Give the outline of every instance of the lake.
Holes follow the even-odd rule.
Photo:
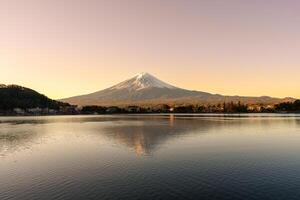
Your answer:
[[[300,115],[258,114],[250,115],[129,115],[97,116],[60,116],[38,117],[0,117],[0,200],[48,200],[61,199],[66,200],[89,199],[113,200],[126,199],[134,200],[141,199],[153,200],[158,199],[213,199],[220,200],[249,199],[277,200],[286,199],[300,199]]]

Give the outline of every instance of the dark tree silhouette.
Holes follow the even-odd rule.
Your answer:
[[[15,85],[10,85],[8,86],[4,86],[0,87],[0,109],[3,110],[10,110],[16,108],[26,109],[31,108],[46,108],[58,110],[61,106],[69,106],[69,104],[60,102],[53,100],[49,99],[48,97],[28,88],[23,87]]]

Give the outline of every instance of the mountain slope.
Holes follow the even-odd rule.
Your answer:
[[[198,91],[192,91],[176,87],[164,82],[147,73],[142,73],[111,87],[94,93],[62,99],[61,101],[71,103],[69,104],[84,105],[128,105],[154,104],[169,103],[167,104],[192,103],[219,103],[231,101],[235,102],[240,101],[246,103],[252,103],[273,104],[285,101],[290,101],[294,99],[282,99],[267,97],[249,97],[229,96],[225,96]]]
[[[0,110],[10,110],[16,108],[28,109],[29,108],[38,108],[36,107],[42,108],[59,109],[60,106],[66,105],[66,103],[64,103],[49,99],[49,98],[31,89],[23,87],[16,85],[8,85],[8,86],[1,84],[0,87]]]

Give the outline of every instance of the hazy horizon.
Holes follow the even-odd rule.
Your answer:
[[[300,47],[300,29],[298,25],[300,21],[300,2],[295,0],[245,1],[234,0],[224,1],[207,0],[203,1],[192,0],[188,1],[175,0],[157,1],[132,0],[128,1],[114,0],[110,1],[92,0],[87,1],[79,0],[29,0],[25,1],[11,0],[2,0],[0,4],[0,56],[0,84],[16,84],[31,88],[52,98],[57,99],[95,92],[112,86],[141,72],[147,72],[172,85],[182,88],[226,95],[255,96],[289,97],[300,98],[300,82],[298,76],[300,72],[300,61],[299,57]]]

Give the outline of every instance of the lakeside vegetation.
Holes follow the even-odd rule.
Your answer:
[[[293,102],[288,102],[277,104],[272,106],[268,105],[250,105],[244,104],[240,102],[235,103],[233,102],[214,105],[180,105],[170,106],[165,104],[148,107],[136,106],[119,107],[115,106],[108,106],[110,107],[91,105],[93,106],[85,106],[81,107],[72,105],[65,104],[61,104],[60,107],[53,108],[51,109],[46,107],[42,108],[39,107],[35,108],[26,108],[0,109],[0,115],[76,115],[81,114],[85,115],[106,114],[130,114],[163,113],[228,113],[300,113],[300,100]]]
[[[178,105],[170,106],[166,104],[153,106],[149,107],[137,106],[119,107],[115,106],[110,107],[98,106],[83,106],[80,110],[80,114],[101,114],[124,113],[300,113],[300,100],[297,100],[293,102],[286,102],[278,104],[272,105],[252,105],[244,104],[240,102],[232,102],[214,105]]]

